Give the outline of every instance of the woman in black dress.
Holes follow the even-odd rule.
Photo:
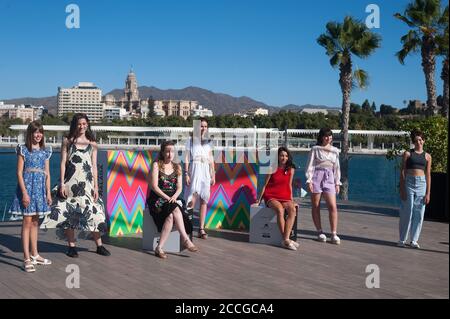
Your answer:
[[[166,141],[161,144],[161,149],[157,160],[152,164],[151,180],[150,184],[151,190],[148,202],[149,211],[158,229],[161,234],[159,243],[155,250],[155,255],[164,259],[168,257],[162,249],[169,236],[174,224],[179,232],[184,246],[190,251],[197,253],[198,249],[191,241],[188,234],[192,232],[192,225],[185,211],[185,206],[183,202],[179,197],[182,191],[182,179],[181,166],[173,162],[175,151],[174,143],[171,141]]]

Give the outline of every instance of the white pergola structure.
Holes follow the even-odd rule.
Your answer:
[[[284,139],[288,146],[294,150],[308,150],[314,142],[310,137],[318,134],[319,129],[294,129],[280,130],[276,128],[254,128],[209,128],[208,132],[211,140],[215,147],[241,147],[270,148],[278,146],[280,140]],[[100,148],[124,149],[137,148],[152,148],[159,145],[159,141],[170,139],[175,141],[182,147],[185,141],[193,131],[193,127],[147,127],[125,126],[91,126],[92,132],[106,132],[113,133],[104,138],[100,138],[98,141]],[[367,150],[372,150],[375,136],[386,136],[403,137],[409,132],[401,131],[349,130],[349,136],[366,136],[368,143]],[[46,143],[58,147],[61,143],[63,134],[69,131],[69,125],[44,125],[44,130],[50,132],[56,132],[57,136],[51,139]],[[19,131],[19,135],[17,139],[17,143],[23,143],[27,125],[11,125],[11,130]],[[339,135],[341,130],[332,130],[333,134]],[[309,136],[302,145],[302,136]],[[384,144],[381,149],[384,150]]]
[[[353,136],[363,136],[367,138],[368,144],[368,149],[373,149],[374,142],[374,138],[378,136],[379,137],[402,137],[409,134],[409,132],[403,131],[388,131],[366,130],[349,130],[348,132],[350,137]],[[319,129],[287,129],[287,135],[292,137],[299,136],[305,136],[316,135],[319,133]],[[341,133],[341,130],[332,130],[333,134],[337,135]],[[352,148],[351,144],[349,148]],[[382,147],[384,150],[384,145]]]

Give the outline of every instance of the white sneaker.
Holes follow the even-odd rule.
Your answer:
[[[327,238],[325,234],[324,233],[320,233],[318,236],[317,240],[320,242],[326,242],[327,240]]]
[[[332,235],[331,239],[331,243],[338,245],[340,244],[340,238],[335,234],[333,235]]]
[[[397,244],[398,247],[403,247],[401,248],[406,247],[406,243],[403,241],[398,241]]]
[[[411,242],[410,244],[411,248],[418,249],[420,249],[420,247],[418,243],[416,242]]]

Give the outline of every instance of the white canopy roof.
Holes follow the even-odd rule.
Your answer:
[[[187,133],[192,131],[193,127],[148,127],[126,126],[91,126],[91,130],[98,132],[104,131],[113,132],[141,133],[148,132],[171,133]],[[276,128],[210,128],[209,133],[230,133],[237,134],[268,133],[282,133],[283,131]],[[408,132],[402,131],[387,131],[365,130],[349,130],[349,135],[376,136],[403,136],[409,133]],[[305,135],[318,134],[319,129],[288,129],[287,131],[288,135]],[[64,132],[69,131],[69,125],[44,125],[44,129],[47,131],[57,131]],[[10,125],[11,130],[26,131],[28,125]],[[331,130],[335,134],[339,134],[342,130]]]

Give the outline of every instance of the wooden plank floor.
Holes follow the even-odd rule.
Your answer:
[[[395,209],[356,204],[340,206],[339,234],[342,241],[340,246],[320,243],[314,240],[315,235],[308,204],[301,204],[299,223],[300,251],[290,251],[279,247],[248,243],[248,234],[229,231],[211,232],[208,240],[194,240],[200,249],[199,253],[184,252],[179,255],[170,254],[168,260],[162,260],[147,252],[141,251],[141,240],[139,236],[108,239],[106,245],[112,253],[112,257],[103,257],[94,253],[95,244],[91,241],[80,241],[79,259],[71,259],[65,255],[66,248],[65,243],[57,240],[53,232],[39,232],[39,253],[55,262],[49,267],[40,266],[35,273],[27,274],[21,270],[22,260],[20,233],[20,222],[0,223],[0,298],[221,298],[409,298],[449,298],[449,224],[425,221],[420,242],[422,249],[396,248],[398,221]],[[74,263],[80,268],[80,288],[66,289],[66,266]],[[368,289],[365,284],[367,275],[366,266],[370,264],[376,264],[380,270],[380,288]],[[322,220],[325,230],[329,230],[327,211],[322,210]]]

